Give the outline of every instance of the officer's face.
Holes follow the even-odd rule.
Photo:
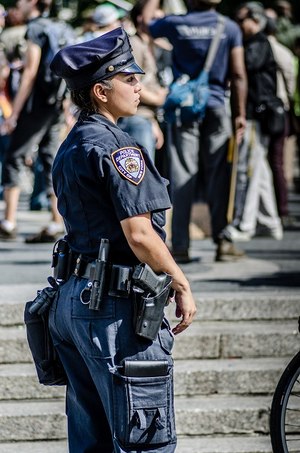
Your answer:
[[[106,106],[116,123],[120,117],[129,116],[136,114],[137,110],[140,100],[140,94],[141,86],[135,74],[120,73],[113,77],[112,82],[113,87],[112,90],[106,90],[107,104]]]

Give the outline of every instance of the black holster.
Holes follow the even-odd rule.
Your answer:
[[[48,386],[57,385],[65,385],[67,381],[66,375],[60,360],[53,344],[48,325],[48,311],[46,311],[41,315],[36,311],[32,313],[30,308],[35,301],[30,301],[26,303],[24,313],[24,319],[26,327],[27,340],[29,345],[36,369],[38,379],[40,383]]]
[[[136,294],[136,302],[134,322],[135,329],[135,333],[140,336],[153,341],[156,339],[158,333],[162,323],[164,316],[164,309],[168,302],[171,289],[171,280],[170,283],[157,295],[150,297],[145,297],[141,295]]]

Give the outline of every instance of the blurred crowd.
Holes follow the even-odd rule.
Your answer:
[[[267,235],[277,240],[283,239],[284,230],[295,222],[288,210],[288,185],[286,176],[285,155],[287,139],[294,135],[296,144],[294,175],[294,190],[299,191],[300,151],[300,25],[295,22],[291,2],[275,0],[271,9],[258,2],[242,2],[225,21],[225,26],[210,74],[211,95],[204,120],[187,124],[180,117],[171,125],[165,117],[164,105],[173,82],[183,75],[194,79],[203,67],[208,48],[207,39],[218,20],[217,8],[221,0],[162,1],[138,0],[133,5],[125,1],[104,1],[92,10],[85,11],[80,27],[72,27],[72,12],[63,9],[53,21],[67,24],[69,33],[75,43],[91,40],[121,25],[129,34],[135,59],[145,72],[140,81],[142,87],[137,116],[120,119],[119,126],[135,138],[148,152],[163,176],[171,182],[169,188],[173,206],[170,246],[174,257],[179,263],[189,262],[191,208],[197,200],[208,204],[212,238],[216,246],[216,261],[238,260],[244,256],[243,251],[235,247],[235,241],[246,241],[258,234]],[[57,209],[51,182],[51,165],[58,147],[78,118],[79,113],[71,103],[67,90],[57,85],[58,96],[50,97],[39,82],[45,75],[41,68],[46,65],[45,54],[49,42],[41,37],[41,28],[45,31],[50,14],[51,0],[18,0],[15,5],[6,9],[0,4],[0,193],[5,205],[4,216],[0,224],[0,236],[2,240],[11,240],[17,237],[17,212],[20,192],[29,173],[31,186],[30,210],[48,209],[51,215],[48,225],[36,235],[25,238],[28,243],[53,242],[64,233],[64,227]],[[191,34],[185,47],[181,47],[180,34]]]

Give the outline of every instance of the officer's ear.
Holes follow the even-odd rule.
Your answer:
[[[105,103],[107,102],[106,89],[101,83],[96,83],[92,88],[92,93],[95,98],[100,100],[100,101]]]

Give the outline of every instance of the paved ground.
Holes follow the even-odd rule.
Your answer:
[[[296,221],[294,226],[285,231],[283,240],[279,241],[264,237],[257,237],[248,242],[237,244],[246,251],[248,257],[235,263],[214,263],[214,247],[210,238],[192,241],[191,255],[200,258],[198,262],[181,266],[189,278],[195,291],[200,292],[230,292],[245,291],[249,292],[275,290],[287,291],[300,289],[300,195],[290,194],[290,210]],[[52,244],[39,244],[29,245],[24,243],[24,238],[46,225],[50,217],[48,212],[33,212],[28,210],[28,204],[23,196],[18,215],[18,228],[19,234],[16,241],[0,241],[0,285],[34,283],[41,284],[46,282],[46,278],[51,272],[50,264],[51,262]],[[0,202],[0,216],[3,209],[3,202]]]

